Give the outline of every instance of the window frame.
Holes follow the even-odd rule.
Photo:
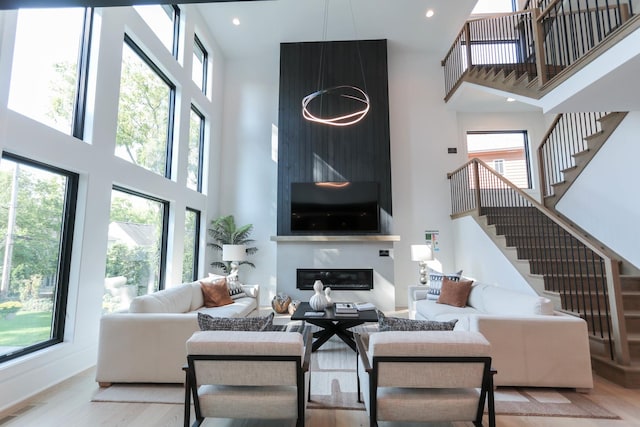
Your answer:
[[[79,53],[77,74],[76,93],[72,123],[72,136],[84,141],[84,131],[87,106],[87,102],[89,83],[89,73],[91,48],[94,18],[94,8],[85,8],[85,14]]]
[[[172,52],[172,56],[177,60],[179,55],[180,35],[180,19],[181,11],[179,7],[175,4],[169,5],[160,5],[163,7],[171,7],[173,11],[173,35]]]
[[[40,350],[64,342],[64,335],[70,279],[73,248],[73,242],[78,196],[79,174],[25,157],[8,152],[2,152],[1,159],[8,160],[52,173],[58,174],[67,178],[62,216],[62,231],[60,235],[60,250],[58,264],[56,289],[52,316],[51,337],[47,340],[28,346],[11,353],[0,355],[0,364],[5,362]]]
[[[194,281],[198,279],[199,258],[200,246],[200,236],[201,228],[200,224],[201,220],[201,211],[186,206],[185,212],[192,212],[196,215],[195,222],[195,230],[193,252],[194,252],[192,270],[193,268],[193,276],[190,280]],[[185,225],[186,223],[186,214],[185,216]],[[183,257],[184,255],[184,247],[183,249]],[[184,271],[183,276],[184,278]]]
[[[194,44],[199,48],[203,55],[202,66],[202,71],[203,75],[201,84],[202,86],[201,90],[205,96],[207,95],[208,73],[208,60],[209,54],[208,52],[202,43],[199,37],[194,32]],[[193,63],[192,66],[193,68]]]
[[[501,134],[521,134],[523,139],[523,144],[524,157],[526,168],[527,187],[517,187],[523,190],[533,190],[532,172],[531,169],[532,169],[529,140],[528,131],[523,129],[518,130],[494,130],[472,131],[470,130],[466,131],[466,136],[471,135]],[[468,156],[468,141],[465,137],[465,147],[467,151],[467,158]],[[505,175],[501,174],[499,175],[503,176]]]
[[[172,178],[171,174],[172,170],[173,138],[175,130],[176,90],[176,86],[156,64],[151,59],[138,44],[134,41],[132,37],[125,33],[124,36],[124,41],[141,60],[166,84],[169,88],[169,95],[168,118],[166,140],[167,142],[166,147],[165,170],[164,177],[170,179]],[[144,170],[150,170],[146,168]]]
[[[197,183],[196,188],[197,192],[202,193],[203,181],[204,173],[203,175],[204,161],[204,149],[205,129],[206,119],[203,113],[192,103],[190,111],[193,112],[201,119],[200,124],[199,134],[198,149],[198,170]]]
[[[169,235],[169,224],[170,204],[168,201],[122,186],[115,184],[112,187],[112,191],[119,191],[123,193],[142,198],[162,204],[162,231],[158,277],[158,290],[162,290],[165,289],[166,274],[166,265],[168,245]]]

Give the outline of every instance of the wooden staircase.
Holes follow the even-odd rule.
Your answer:
[[[482,215],[476,219],[501,250],[527,278],[537,292],[550,298],[555,302],[557,310],[586,319],[590,335],[591,351],[594,370],[600,375],[626,387],[640,388],[640,276],[621,276],[621,289],[622,307],[631,361],[631,365],[622,365],[613,360],[612,355],[614,343],[609,337],[611,322],[607,289],[600,257],[594,252],[580,244],[574,237],[537,209],[529,207],[491,207],[482,209]]]
[[[556,182],[549,183],[552,187],[551,194],[545,194],[543,201],[544,205],[550,208],[554,208],[561,198],[567,191],[604,144],[627,115],[627,112],[611,112],[598,119],[600,126],[600,130],[586,136],[583,144],[581,140],[572,146],[585,146],[585,149],[576,152],[560,155],[568,155],[572,160],[571,165],[561,170],[562,179]],[[549,134],[547,134],[543,140],[544,145]],[[550,130],[553,131],[554,127],[553,125]]]
[[[467,82],[519,95],[533,99],[540,99],[548,92],[539,82],[535,63],[516,63],[512,64],[478,64],[470,66],[465,75],[463,80]],[[547,75],[556,76],[565,68],[560,66],[553,66],[547,65]]]

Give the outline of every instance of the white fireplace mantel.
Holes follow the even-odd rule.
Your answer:
[[[400,241],[400,235],[282,235],[280,236],[271,236],[271,241],[278,242],[288,242],[292,243],[299,242],[303,243],[314,242],[395,242]]]

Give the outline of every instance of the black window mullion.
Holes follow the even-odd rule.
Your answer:
[[[194,224],[195,226],[194,235],[193,260],[193,275],[192,280],[197,280],[199,264],[200,237],[200,228],[201,212],[197,210],[186,207],[186,212],[192,212],[195,216]]]
[[[178,59],[179,49],[180,22],[180,10],[178,6],[174,4],[171,7],[173,11],[173,37],[172,54],[174,58]]]
[[[199,137],[198,150],[198,165],[197,188],[197,192],[202,192],[203,171],[204,163],[204,147],[205,125],[205,118],[203,114],[192,104],[192,110],[200,119]]]
[[[86,8],[81,40],[80,45],[77,71],[76,98],[74,104],[72,135],[79,139],[84,139],[84,129],[86,110],[86,102],[88,86],[90,55],[90,51],[93,23],[93,8]]]

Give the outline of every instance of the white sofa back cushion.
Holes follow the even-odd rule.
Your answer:
[[[519,315],[554,315],[554,310],[553,303],[549,299],[535,295],[530,295],[525,293],[490,285],[481,286],[476,291],[480,291],[481,299],[482,311],[489,314],[512,315],[518,316]],[[479,295],[475,294],[471,301],[473,304]]]
[[[184,313],[189,312],[192,304],[193,294],[196,289],[190,283],[181,285],[149,294],[136,297],[132,301],[129,308],[129,313]],[[199,286],[197,291],[201,294]]]

